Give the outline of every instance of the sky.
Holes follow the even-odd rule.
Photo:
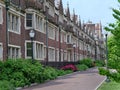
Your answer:
[[[107,24],[115,22],[115,20],[112,15],[112,13],[113,13],[111,8],[116,8],[117,10],[119,5],[118,0],[62,0],[63,4],[63,7],[66,8],[67,8],[67,3],[68,3],[70,10],[71,15],[73,13],[73,9],[74,9],[76,14],[79,15],[80,15],[81,21],[84,22],[82,21],[86,22],[90,20],[91,21],[94,23],[99,23],[100,21],[103,27],[109,25]]]

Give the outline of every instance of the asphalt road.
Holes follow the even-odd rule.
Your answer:
[[[58,78],[58,79],[46,82],[46,83],[41,84],[27,88],[21,89],[24,90],[96,90],[105,79],[107,77],[103,76],[100,76],[98,73],[98,72],[97,68],[92,68],[86,71],[78,72],[76,72],[72,74],[61,77]]]

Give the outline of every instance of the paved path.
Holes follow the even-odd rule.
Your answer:
[[[96,89],[105,79],[105,77],[104,76],[100,76],[98,73],[98,70],[95,68],[91,68],[93,69],[90,69],[86,71],[81,72],[77,72],[73,73],[73,74],[58,78],[58,79],[47,82],[43,84],[38,85],[28,88],[22,90],[96,90]]]

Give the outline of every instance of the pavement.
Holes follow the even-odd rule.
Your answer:
[[[46,82],[42,84],[37,85],[30,87],[22,89],[23,90],[97,90],[98,87],[105,81],[106,77],[104,76],[99,75],[98,73],[98,69],[96,68],[93,68],[89,69],[86,71],[77,72],[67,75],[60,77],[57,79]]]

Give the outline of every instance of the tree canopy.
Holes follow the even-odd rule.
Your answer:
[[[109,68],[116,69],[117,71],[117,73],[110,73],[110,72],[106,70],[106,74],[105,71],[102,69],[100,69],[100,73],[104,75],[106,75],[113,79],[113,80],[118,81],[120,82],[120,9],[117,9],[114,8],[112,9],[113,13],[113,17],[115,18],[116,22],[112,23],[111,23],[106,27],[104,29],[109,32],[111,32],[112,35],[108,37],[108,59],[109,57],[108,64]],[[120,0],[118,0],[119,5],[120,4]],[[119,8],[120,8],[120,6],[118,7]]]

